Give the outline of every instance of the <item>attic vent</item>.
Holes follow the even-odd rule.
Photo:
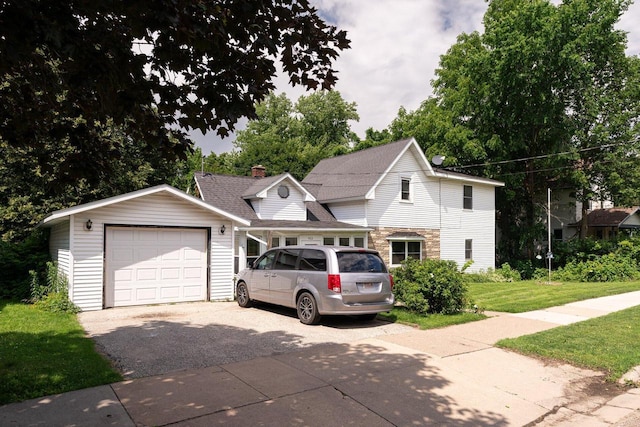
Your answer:
[[[251,168],[251,172],[252,172],[251,176],[254,178],[264,178],[266,175],[266,169],[264,166],[260,165],[256,165]]]

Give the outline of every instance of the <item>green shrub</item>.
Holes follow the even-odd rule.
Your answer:
[[[34,271],[30,271],[31,281],[31,302],[38,307],[47,311],[54,312],[78,313],[80,310],[75,304],[70,301],[68,291],[68,281],[66,277],[60,273],[55,263],[47,261],[44,273],[40,274]]]
[[[521,276],[519,271],[512,269],[508,263],[505,263],[498,269],[489,268],[486,272],[468,273],[463,275],[463,280],[467,283],[503,282],[512,282],[521,280]]]
[[[632,280],[640,278],[640,273],[638,269],[638,264],[634,258],[616,253],[610,253],[591,260],[580,262],[569,262],[551,275],[555,279],[565,281],[598,282],[606,282]]]
[[[441,260],[425,260],[421,261],[408,259],[398,268],[393,271],[395,282],[394,293],[396,298],[406,305],[408,309],[423,315],[436,313],[441,314],[453,314],[461,311],[468,305],[467,288],[463,282],[462,273],[458,272],[456,262]]]
[[[18,243],[11,243],[0,240],[0,270],[2,273],[0,276],[0,298],[4,299],[21,300],[25,300],[29,298],[30,294],[30,270],[44,271],[46,261],[50,260],[48,249],[48,245],[46,232],[38,230],[22,242]]]

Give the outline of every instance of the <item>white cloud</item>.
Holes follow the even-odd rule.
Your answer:
[[[483,0],[311,0],[325,20],[341,29],[346,30],[351,41],[351,49],[342,52],[335,64],[339,79],[336,88],[347,102],[356,102],[361,121],[352,124],[352,128],[361,138],[369,127],[379,130],[386,128],[396,116],[401,105],[411,111],[432,94],[431,81],[434,77],[440,58],[455,42],[461,32],[483,31],[482,19],[488,4]],[[632,4],[617,27],[628,32],[628,55],[640,55],[640,30],[636,27],[640,19],[640,3]],[[221,141],[214,134],[210,133],[205,137],[207,142],[198,142],[205,153],[227,151],[232,148],[233,137]],[[305,92],[299,87],[292,88],[281,72],[276,81],[277,93],[285,92],[294,101]]]

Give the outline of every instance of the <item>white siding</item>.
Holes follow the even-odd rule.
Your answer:
[[[233,257],[231,240],[233,226],[232,222],[215,219],[215,215],[185,201],[167,194],[158,193],[96,209],[76,215],[74,229],[73,253],[74,259],[74,288],[73,301],[84,310],[98,310],[103,308],[104,232],[104,225],[170,226],[211,228],[211,248],[210,291],[211,299],[233,299]],[[88,231],[83,227],[88,218],[93,222],[92,230]],[[224,235],[220,234],[219,227],[225,223],[226,231]]]
[[[495,188],[492,186],[476,184],[470,184],[473,188],[473,210],[463,210],[463,182],[442,180],[442,225],[440,237],[441,247],[441,259],[454,260],[461,268],[465,263],[465,240],[469,239],[473,240],[472,249],[473,264],[468,268],[467,272],[475,272],[495,267]]]
[[[375,199],[368,202],[368,225],[375,227],[418,228],[424,228],[435,229],[439,228],[439,214],[438,207],[439,191],[438,180],[427,177],[424,171],[424,166],[417,159],[412,150],[408,150],[398,161],[375,190]],[[411,202],[401,200],[401,178],[410,178]]]
[[[335,218],[339,221],[360,226],[367,226],[366,205],[367,201],[356,201],[352,202],[336,203],[330,205],[329,207]]]
[[[264,220],[285,220],[306,221],[306,208],[304,202],[304,195],[297,187],[285,181],[270,189],[267,194],[267,198],[260,200],[259,207],[259,217]],[[279,185],[286,185],[290,191],[288,198],[281,198],[277,193]]]
[[[68,220],[64,222],[56,225],[51,228],[49,240],[49,249],[51,257],[58,267],[58,271],[64,275],[69,281],[70,288],[69,291],[71,298],[72,290],[71,262],[70,239],[70,224]]]

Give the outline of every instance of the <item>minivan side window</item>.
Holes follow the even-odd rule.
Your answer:
[[[304,249],[300,258],[299,266],[299,270],[312,271],[326,271],[327,268],[326,255],[323,251],[310,249]]]
[[[279,270],[295,270],[297,260],[300,250],[292,249],[284,249],[280,251],[276,261],[274,269]]]
[[[338,252],[337,255],[339,267],[339,271],[342,273],[359,272],[371,272],[382,273],[387,272],[386,268],[381,258],[377,255],[372,253],[354,252]]]
[[[268,252],[256,262],[255,267],[255,269],[260,270],[268,270],[272,269],[274,260],[275,259],[276,251],[270,251],[272,252]]]

